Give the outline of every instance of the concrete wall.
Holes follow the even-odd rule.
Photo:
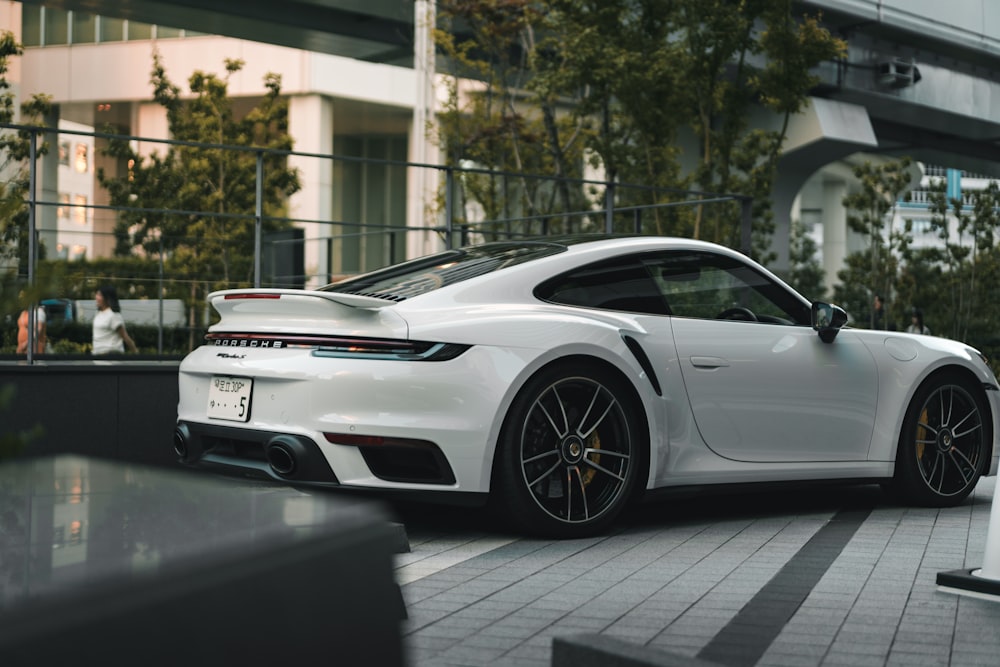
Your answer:
[[[65,453],[180,468],[173,450],[172,439],[178,400],[178,362],[103,361],[25,363],[0,363],[0,388],[13,383],[15,393],[9,406],[0,409],[0,435],[40,429],[40,433],[31,439],[22,454],[26,456],[42,456]]]

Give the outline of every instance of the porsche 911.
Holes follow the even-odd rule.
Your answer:
[[[963,502],[981,476],[997,474],[998,382],[982,354],[964,343],[940,337],[850,327],[845,311],[833,304],[809,301],[768,270],[737,251],[705,242],[670,237],[578,237],[500,241],[441,251],[315,289],[230,289],[208,296],[217,317],[203,344],[181,362],[174,448],[182,463],[305,487],[328,488],[487,506],[527,534],[575,538],[607,530],[631,503],[664,493],[790,483],[846,482],[880,484],[907,503],[940,507]]]

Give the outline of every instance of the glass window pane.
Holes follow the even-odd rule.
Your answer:
[[[22,42],[25,47],[37,46],[41,45],[41,20],[42,9],[41,7],[29,5],[22,5]]]
[[[59,45],[68,43],[68,31],[69,19],[67,11],[59,9],[45,8],[44,21],[45,21],[44,30],[44,45]]]
[[[85,225],[87,222],[87,197],[84,195],[74,195],[73,220],[78,224]]]
[[[103,42],[118,41],[122,41],[124,37],[124,21],[120,19],[101,16],[99,24],[100,28],[100,34],[99,41]]]
[[[88,144],[83,143],[76,144],[75,165],[76,172],[85,173],[88,169]]]
[[[127,25],[127,40],[147,40],[152,38],[152,25],[136,21],[129,21]]]
[[[77,11],[73,11],[72,26],[73,27],[72,38],[72,43],[93,43],[96,39],[96,17],[92,14]]]
[[[156,26],[156,38],[176,38],[181,37],[181,29],[163,26]]]

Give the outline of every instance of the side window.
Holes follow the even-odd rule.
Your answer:
[[[809,324],[809,309],[797,298],[780,285],[737,259],[705,252],[683,251],[645,259],[646,263],[672,314],[676,316],[706,319],[715,319],[731,308],[747,308],[758,321],[782,324]]]
[[[567,305],[659,315],[670,314],[661,293],[647,265],[633,258],[590,265],[547,281],[535,289],[535,296],[542,300]]]

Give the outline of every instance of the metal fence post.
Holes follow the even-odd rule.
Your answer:
[[[33,127],[30,131],[29,158],[28,225],[28,253],[27,264],[29,288],[34,288],[35,282],[37,243],[36,198],[37,182],[37,140],[39,131]],[[33,294],[31,301],[27,306],[28,312],[28,322],[26,358],[29,364],[33,363],[37,335],[36,326],[37,312]]]
[[[613,234],[613,229],[614,204],[615,192],[615,186],[614,182],[608,182],[606,190],[605,230],[606,234]]]
[[[750,197],[743,197],[740,199],[741,205],[741,233],[740,250],[750,258],[752,249],[752,209],[753,199]]]
[[[454,170],[450,167],[445,167],[445,227],[446,231],[445,240],[445,246],[448,250],[452,248],[452,238],[454,222],[453,219],[453,205],[454,181]]]
[[[263,207],[263,159],[264,155],[262,149],[255,152],[256,158],[256,176],[255,209],[254,264],[254,287],[257,288],[261,287],[262,260],[262,229]]]
[[[164,290],[163,286],[164,276],[164,256],[162,232],[159,237],[159,273],[158,296],[158,354],[163,354],[163,330],[164,326],[163,311],[163,306]]]

